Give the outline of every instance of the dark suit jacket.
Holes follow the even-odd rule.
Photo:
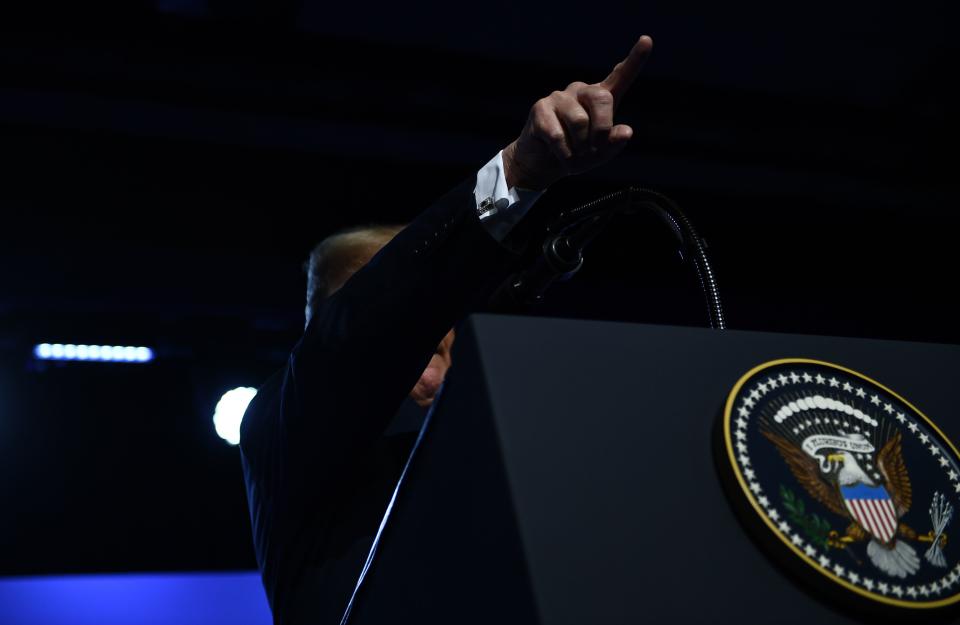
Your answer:
[[[477,218],[472,177],[435,203],[391,241],[371,261],[319,307],[284,368],[265,383],[251,403],[242,422],[240,447],[257,559],[276,624],[339,624],[424,413],[407,397],[445,333],[489,296],[515,266],[517,255],[491,237]]]

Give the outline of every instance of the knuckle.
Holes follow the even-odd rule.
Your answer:
[[[564,143],[565,139],[565,136],[561,129],[552,128],[544,131],[544,135],[550,142],[555,143]]]
[[[565,137],[563,130],[555,123],[551,123],[550,118],[542,117],[534,121],[533,128],[534,134],[549,142],[554,142],[563,141]]]
[[[579,91],[589,86],[581,81],[574,81],[569,84],[564,91]]]
[[[535,115],[532,124],[535,130],[542,134],[546,134],[554,124],[552,123],[553,115],[546,111],[543,114]]]
[[[570,113],[567,117],[567,122],[573,127],[579,129],[588,127],[590,123],[590,119],[586,112],[581,110],[577,110]]]
[[[533,106],[531,112],[534,119],[540,120],[551,112],[551,107],[547,99],[544,98],[537,101]]]
[[[612,93],[608,90],[602,87],[596,86],[591,86],[584,94],[590,101],[598,105],[611,105],[614,100]]]

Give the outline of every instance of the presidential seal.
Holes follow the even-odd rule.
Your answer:
[[[762,364],[742,377],[727,398],[722,423],[723,464],[730,464],[733,498],[747,499],[746,514],[760,520],[758,531],[775,537],[767,542],[778,546],[806,574],[881,604],[913,609],[940,609],[960,601],[960,532],[954,518],[960,503],[960,458],[956,449],[932,421],[895,392],[857,372],[827,362],[789,358]]]

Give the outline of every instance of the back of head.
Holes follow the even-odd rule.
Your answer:
[[[327,237],[313,248],[304,266],[307,276],[307,286],[305,316],[308,325],[314,312],[322,302],[336,291],[398,233],[403,229],[404,225],[382,224],[372,224],[342,229]]]

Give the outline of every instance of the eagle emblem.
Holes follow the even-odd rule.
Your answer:
[[[849,369],[818,361],[791,359],[766,364],[745,375],[729,398],[723,425],[728,456],[743,492],[782,541],[822,574],[877,601],[910,607],[937,607],[960,600],[960,562],[952,552],[948,534],[956,498],[960,495],[960,469],[956,449],[928,419],[892,391]]]
[[[835,531],[829,536],[828,546],[842,549],[851,543],[869,540],[866,551],[871,562],[882,571],[894,577],[904,578],[917,572],[921,563],[916,551],[907,541],[932,542],[934,531],[921,535],[899,520],[910,510],[912,493],[910,480],[902,454],[901,434],[895,431],[878,452],[863,432],[846,433],[841,428],[832,433],[824,423],[828,418],[815,417],[809,429],[821,430],[805,436],[798,446],[795,438],[768,423],[760,430],[777,448],[796,479],[808,494],[832,512],[850,521],[842,536]],[[937,538],[937,548],[928,558],[933,563],[943,561],[942,550],[948,537],[942,533]]]

